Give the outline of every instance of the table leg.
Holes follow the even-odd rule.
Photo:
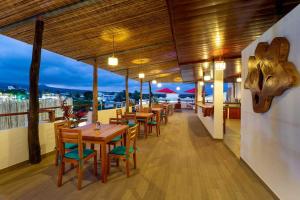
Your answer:
[[[102,145],[101,143],[101,169],[102,181],[104,184],[107,180],[107,160],[106,145],[104,142]]]
[[[144,130],[145,134],[145,138],[147,138],[148,132],[148,118],[146,118],[144,123],[144,127],[145,131]]]

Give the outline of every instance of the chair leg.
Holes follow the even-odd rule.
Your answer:
[[[136,169],[136,153],[133,153],[133,157],[134,165],[134,169]]]
[[[126,161],[126,172],[128,178],[130,175],[130,171],[129,166],[130,168],[129,163],[129,159],[126,159],[125,163]]]
[[[116,158],[116,166],[119,167],[119,158]]]
[[[110,157],[112,156],[108,155],[107,158],[107,174],[109,174],[110,173],[111,161]]]
[[[64,165],[65,165],[64,161],[61,161],[60,165],[59,166],[58,178],[57,185],[59,188],[62,184],[62,179],[64,171]]]
[[[60,151],[56,150],[55,155],[55,166],[58,166],[59,152]]]
[[[94,174],[96,177],[98,173],[97,172],[97,153],[95,153],[94,158]]]
[[[159,127],[160,126],[156,125],[156,131],[158,137],[159,135]]]
[[[81,168],[80,163],[77,168],[78,178],[78,185],[77,186],[78,190],[81,190],[82,180],[82,175],[83,171],[82,173],[82,166]]]

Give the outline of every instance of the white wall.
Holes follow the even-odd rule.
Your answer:
[[[272,190],[280,199],[295,200],[300,198],[300,103],[300,86],[287,90],[281,97],[275,97],[272,103],[271,108],[267,113],[261,114],[254,113],[252,107],[251,95],[249,90],[242,89],[242,98],[241,139],[241,156],[257,174]],[[242,51],[242,65],[243,63],[242,80],[244,81],[247,74],[247,61],[250,55],[253,55],[258,42],[271,42],[274,37],[286,37],[290,43],[290,48],[289,61],[293,62],[300,72],[300,6],[299,6],[273,26],[258,39]]]
[[[25,161],[29,159],[28,152],[27,128],[16,128],[5,130],[0,130],[0,170],[8,167]],[[55,146],[54,126],[53,123],[41,123],[39,126],[39,134],[41,149],[42,154],[48,153],[54,150]]]

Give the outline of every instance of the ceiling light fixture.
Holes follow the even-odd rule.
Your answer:
[[[139,73],[138,75],[139,79],[141,79],[145,78],[145,74],[143,73]]]
[[[211,76],[209,75],[205,75],[204,77],[204,81],[210,81],[211,80]]]
[[[180,89],[179,85],[178,87],[177,85],[176,90],[179,91]]]
[[[117,66],[118,64],[118,58],[114,56],[115,49],[114,38],[114,34],[113,37],[113,52],[112,56],[108,58],[108,65],[113,66]]]
[[[225,70],[226,68],[226,63],[223,61],[215,61],[215,69],[218,70]]]
[[[152,84],[157,84],[157,81],[156,80],[152,80]]]
[[[243,78],[240,77],[236,78],[236,82],[240,83],[241,81],[242,83],[242,79]]]
[[[158,83],[157,86],[158,88],[162,87],[162,83]]]

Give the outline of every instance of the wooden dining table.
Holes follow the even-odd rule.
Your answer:
[[[108,142],[109,142],[114,138],[119,135],[124,135],[124,141],[126,138],[126,133],[129,127],[127,125],[109,124],[101,124],[100,128],[96,130],[96,125],[94,124],[89,124],[84,126],[75,128],[75,129],[83,131],[82,132],[82,139],[84,143],[96,144],[100,144],[101,160],[101,175],[102,181],[103,183],[107,182],[107,165],[110,163],[107,163],[107,150],[106,146]]]
[[[147,138],[148,132],[148,121],[152,118],[154,114],[152,113],[146,113],[140,112],[136,112],[136,118],[138,119],[142,119],[144,122],[144,128],[145,138]]]

